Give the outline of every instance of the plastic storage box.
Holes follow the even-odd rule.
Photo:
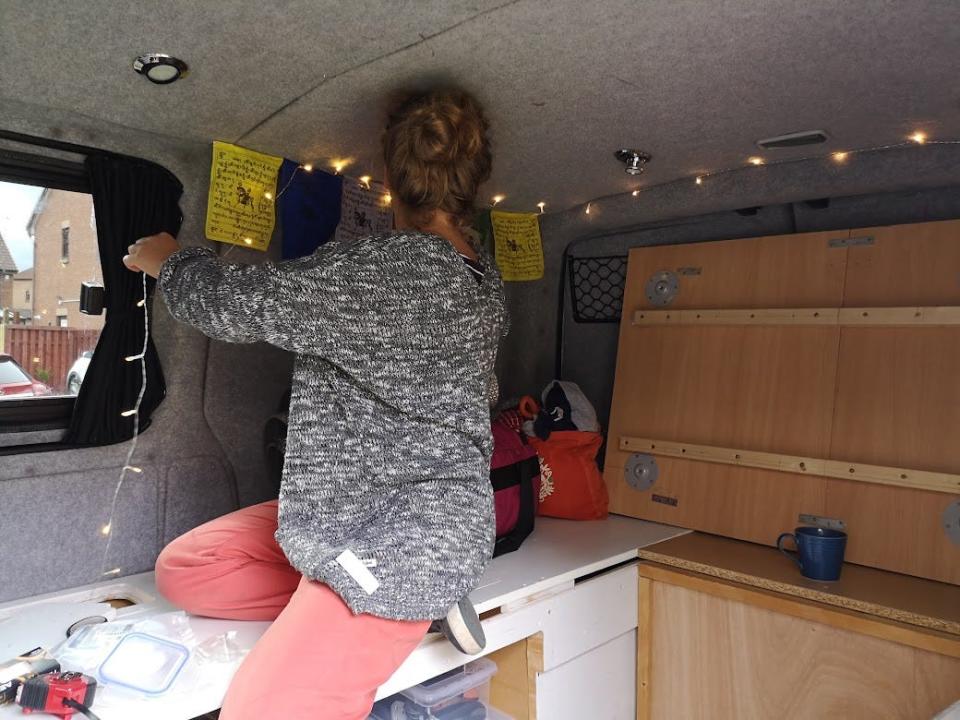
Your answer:
[[[190,652],[186,647],[165,639],[137,632],[131,632],[122,638],[100,666],[97,677],[106,684],[114,684],[149,695],[158,695],[168,691],[189,658]]]
[[[490,680],[497,671],[496,663],[486,658],[482,658],[383,700],[375,704],[370,720],[485,720],[489,718],[502,718],[506,716],[489,708]]]

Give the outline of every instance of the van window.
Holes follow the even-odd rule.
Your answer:
[[[5,369],[0,381],[0,401],[75,396],[79,391],[104,322],[104,315],[86,315],[80,311],[80,291],[83,282],[103,283],[92,196],[85,192],[0,181],[0,306],[3,310],[0,328],[0,365]],[[26,375],[28,382],[1,379],[15,374]]]

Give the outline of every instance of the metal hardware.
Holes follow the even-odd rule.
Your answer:
[[[672,507],[678,507],[678,499],[676,498],[654,494],[652,494],[651,498],[653,502],[655,502],[671,506]]]
[[[677,274],[684,276],[698,276],[702,274],[702,267],[685,266],[683,267],[677,268]]]
[[[647,280],[645,287],[645,294],[649,302],[653,305],[662,307],[670,304],[679,292],[679,277],[674,273],[668,270],[664,270],[656,273]]]
[[[657,481],[659,474],[659,469],[656,460],[652,455],[641,453],[634,453],[627,460],[624,470],[624,476],[627,483],[633,489],[641,492],[649,490]]]
[[[870,246],[875,244],[874,238],[871,236],[863,236],[861,237],[829,239],[828,246],[832,248],[842,248],[858,246]]]
[[[839,519],[818,516],[810,514],[801,513],[798,517],[799,523],[833,530],[842,531],[846,530],[845,522]]]
[[[644,171],[644,167],[651,159],[651,155],[642,151],[631,149],[621,149],[614,153],[615,157],[626,165],[625,170],[627,174],[635,176],[640,174]]]
[[[945,531],[951,542],[955,545],[960,546],[960,498],[948,505],[943,514],[942,518]]]

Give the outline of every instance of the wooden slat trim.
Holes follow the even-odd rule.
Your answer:
[[[960,658],[960,639],[943,632],[921,628],[894,621],[765,590],[654,563],[644,561],[638,566],[641,578],[673,585],[795,617],[866,635],[955,658]]]
[[[543,672],[544,664],[544,637],[541,631],[526,639],[528,696],[528,717],[532,720],[537,720],[537,678]]]
[[[708,462],[827,477],[953,494],[960,493],[960,475],[831,460],[719,447],[635,437],[621,436],[619,442],[620,451],[636,452]]]
[[[850,326],[951,326],[960,325],[960,306],[936,306],[932,307],[852,308],[785,308],[729,309],[639,310],[635,311],[632,322],[634,326],[718,325],[749,325],[770,326],[793,325]]]
[[[653,590],[653,581],[648,577],[640,576],[638,594],[637,663],[637,720],[650,720],[652,711],[652,674]]]

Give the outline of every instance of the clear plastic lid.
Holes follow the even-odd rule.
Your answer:
[[[448,673],[437,678],[402,691],[403,695],[412,701],[424,707],[431,707],[455,697],[481,685],[490,680],[497,671],[497,666],[495,662],[484,657],[468,664],[459,670]]]
[[[160,694],[168,690],[176,679],[190,655],[189,649],[184,646],[165,639],[137,632],[131,632],[122,638],[100,666],[98,674],[101,681],[108,684],[114,684],[152,695]]]

